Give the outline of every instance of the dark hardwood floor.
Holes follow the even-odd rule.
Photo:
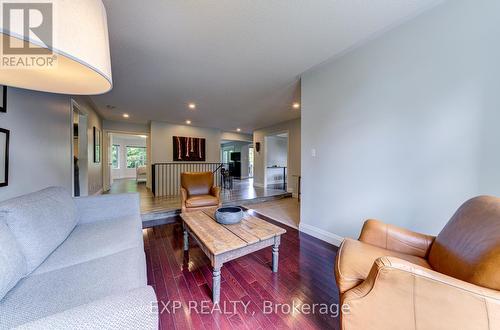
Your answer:
[[[339,329],[339,317],[335,313],[338,302],[338,293],[334,279],[334,262],[337,248],[258,214],[254,214],[285,228],[287,232],[282,238],[280,249],[279,272],[274,275],[271,270],[271,247],[225,264],[222,269],[221,302],[219,306],[214,306],[211,301],[212,274],[209,260],[192,239],[189,253],[184,253],[180,218],[173,224],[143,229],[147,263],[148,281],[155,289],[159,301],[160,321],[160,329],[305,329]],[[316,309],[315,313],[308,312],[307,307]],[[330,309],[325,312],[321,307]]]

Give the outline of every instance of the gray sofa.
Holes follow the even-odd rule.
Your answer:
[[[147,286],[146,267],[138,196],[134,194],[108,195],[73,199],[63,188],[54,187],[0,203],[0,329],[18,327],[22,329],[72,329],[76,328],[91,329],[156,329],[158,325],[158,313],[155,307],[156,297],[152,287]]]

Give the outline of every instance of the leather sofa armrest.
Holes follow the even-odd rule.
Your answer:
[[[342,329],[367,329],[378,330],[415,328],[426,329],[488,329],[500,327],[500,292],[471,284],[394,257],[383,257],[376,260],[366,280],[358,286],[346,292],[342,298],[342,304],[348,312],[342,314]]]
[[[210,194],[220,200],[220,191],[221,191],[220,187],[214,186],[213,186],[210,191]]]
[[[181,187],[180,189],[181,193],[181,206],[182,212],[185,212],[186,210],[186,202],[188,198],[189,195],[187,190],[185,188]]]
[[[360,235],[359,241],[397,252],[420,257],[425,258],[427,257],[431,246],[433,244],[435,237],[418,233],[402,228],[393,225],[387,224],[377,220],[370,219],[365,222]]]

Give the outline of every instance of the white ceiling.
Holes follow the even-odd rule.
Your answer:
[[[105,119],[123,121],[122,113],[130,113],[130,122],[143,123],[154,120],[182,123],[189,118],[195,126],[213,127],[231,131],[239,127],[245,132],[300,116],[300,110],[292,110],[292,103],[300,100],[300,75],[312,67],[355,46],[381,32],[404,21],[437,4],[439,0],[210,0],[104,0],[108,15],[114,83],[114,89],[106,95],[92,97]],[[195,102],[198,108],[194,111],[187,108],[188,102]],[[116,109],[108,109],[106,105],[113,105]]]

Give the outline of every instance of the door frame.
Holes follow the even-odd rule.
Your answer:
[[[267,187],[268,182],[267,178],[268,170],[267,166],[268,154],[268,145],[267,141],[269,137],[273,137],[282,134],[287,134],[287,167],[286,171],[287,175],[286,182],[287,192],[290,188],[289,187],[289,176],[288,178],[290,159],[290,130],[288,129],[283,129],[285,130],[280,130],[274,131],[267,133],[264,137],[264,187],[268,188]]]
[[[70,107],[70,150],[71,178],[72,196],[74,196],[74,151],[74,111],[78,112],[79,116],[79,154],[82,153],[86,155],[83,159],[79,156],[79,170],[80,178],[79,176],[80,188],[80,196],[88,196],[88,145],[89,147],[88,138],[88,112],[83,109],[75,100],[71,98]],[[86,122],[85,127],[82,127],[81,122],[82,116]],[[80,161],[84,159],[84,162]]]
[[[110,189],[110,180],[112,176],[111,169],[111,165],[110,151],[107,138],[109,134],[117,134],[138,135],[142,135],[146,136],[146,147],[147,157],[146,168],[147,178],[146,187],[151,188],[151,166],[152,162],[151,157],[151,134],[148,132],[138,132],[118,130],[108,129],[103,129],[103,134],[106,138],[103,139],[103,166],[103,185],[104,192]],[[108,180],[106,185],[106,179]],[[109,186],[107,190],[106,189]]]

